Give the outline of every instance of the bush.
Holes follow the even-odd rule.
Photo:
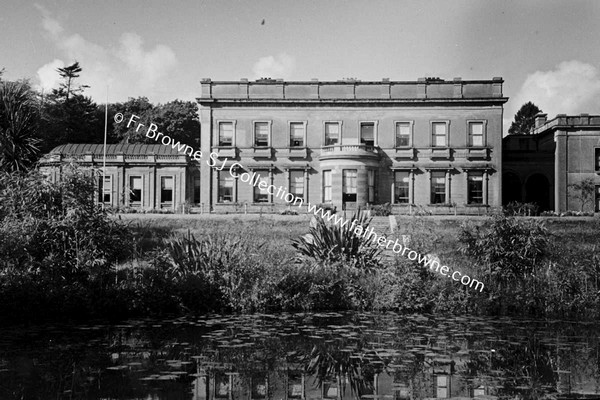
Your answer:
[[[298,261],[302,262],[308,260],[328,264],[342,262],[349,266],[363,269],[368,271],[380,266],[380,258],[381,248],[373,243],[372,239],[367,239],[362,234],[356,235],[357,227],[362,227],[360,233],[367,230],[371,219],[366,213],[360,211],[344,223],[340,224],[325,221],[323,217],[315,217],[315,222],[310,228],[308,234],[292,241],[292,245],[299,253]]]
[[[392,206],[389,202],[381,205],[374,205],[370,206],[369,210],[371,211],[371,215],[374,216],[388,216],[392,215]]]
[[[539,214],[539,206],[535,203],[523,203],[514,201],[503,207],[503,211],[506,216],[534,216]]]

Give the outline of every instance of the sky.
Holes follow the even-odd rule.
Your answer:
[[[145,0],[46,0],[34,1],[4,0],[0,20],[0,69],[5,68],[4,80],[27,78],[38,88],[49,92],[60,81],[56,69],[78,61],[83,69],[78,83],[91,86],[84,93],[101,103],[122,101],[144,95],[157,104],[177,99],[192,100],[200,96],[200,79],[233,80],[267,77],[291,80],[334,80],[354,78],[364,81],[395,80],[415,80],[421,77],[476,79],[504,78],[504,95],[510,98],[504,109],[504,132],[522,104],[531,100],[552,118],[557,114],[600,113],[600,0],[554,0],[503,1],[471,0],[368,0],[189,0],[167,1]]]

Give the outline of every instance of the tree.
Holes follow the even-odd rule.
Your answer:
[[[18,82],[1,81],[0,86],[0,170],[12,172],[25,170],[29,168],[34,161],[39,151],[38,146],[39,140],[37,136],[39,119],[38,111],[34,95],[28,83],[23,81]]]
[[[532,102],[528,102],[523,105],[515,115],[514,120],[511,125],[508,131],[509,134],[529,134],[535,123],[535,116],[543,111]]]
[[[75,63],[69,66],[61,68],[57,68],[57,71],[64,80],[57,91],[55,88],[54,92],[61,95],[64,95],[67,102],[68,102],[71,94],[74,93],[80,93],[84,90],[82,89],[90,86],[82,85],[74,88],[72,86],[74,79],[80,77],[79,73],[82,72],[82,68],[80,67],[77,61]]]
[[[595,190],[595,186],[593,178],[587,178],[579,182],[573,184],[569,184],[569,188],[571,189],[570,197],[577,199],[581,205],[581,212],[583,212],[585,207],[588,203],[593,201]]]

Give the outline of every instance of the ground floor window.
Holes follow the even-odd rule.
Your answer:
[[[304,199],[304,171],[300,170],[291,170],[290,173],[289,192],[297,198]]]
[[[143,185],[143,180],[141,176],[130,176],[130,184],[129,201],[130,205],[137,206],[141,205],[142,201]]]
[[[483,173],[469,173],[467,178],[468,182],[467,195],[468,204],[483,204]]]
[[[328,203],[328,202],[332,202],[332,177],[331,175],[332,171],[330,170],[327,170],[323,171],[323,202]]]
[[[265,203],[269,202],[269,198],[268,187],[270,184],[269,179],[269,175],[268,171],[254,171],[257,176],[256,180],[256,184],[253,190],[254,190],[253,201],[256,203]],[[259,185],[260,182],[264,182],[268,185],[266,186],[263,185],[264,188],[260,188]]]
[[[357,170],[355,169],[342,170],[342,188],[343,202],[356,202],[357,194],[357,188],[356,184],[357,180]]]
[[[104,176],[104,184],[102,176],[100,177],[99,186],[99,197],[98,202],[103,203],[112,204],[112,176]]]
[[[431,173],[431,204],[442,204],[446,203],[446,175],[445,171],[436,171]]]
[[[595,192],[596,192],[595,205],[595,212],[600,212],[600,185],[596,185]]]
[[[218,181],[218,203],[224,203],[233,202],[233,191],[234,179],[232,175],[228,172],[219,172]]]
[[[410,171],[395,171],[395,187],[394,202],[398,204],[408,204],[410,201],[409,195],[410,191],[409,187],[410,177]]]
[[[169,176],[162,176],[161,179],[161,187],[160,200],[161,204],[169,205],[173,203],[174,179],[173,177]]]

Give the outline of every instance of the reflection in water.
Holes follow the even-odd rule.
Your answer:
[[[134,321],[118,326],[41,327],[26,329],[4,329],[0,336],[0,399],[40,399],[57,398],[238,400],[297,399],[407,399],[473,397],[500,398],[558,398],[571,396],[600,398],[599,325],[503,319],[384,314],[329,313],[233,316],[213,316],[202,318],[184,318],[162,321]]]

